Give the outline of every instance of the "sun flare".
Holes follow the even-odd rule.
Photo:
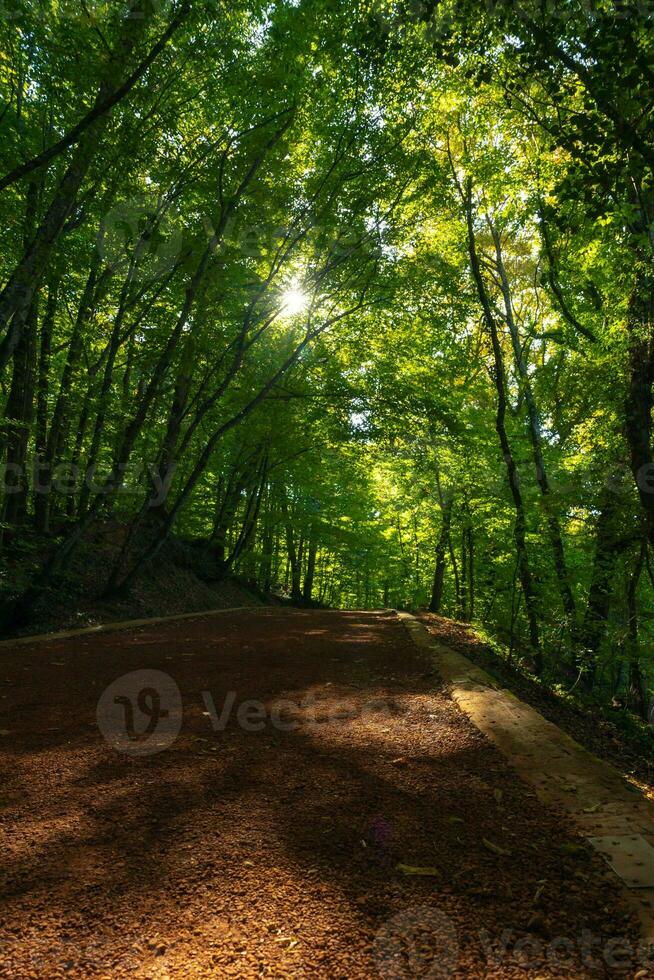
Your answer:
[[[287,288],[282,294],[282,307],[283,311],[286,315],[293,316],[302,312],[308,306],[308,297],[300,287],[294,285]]]

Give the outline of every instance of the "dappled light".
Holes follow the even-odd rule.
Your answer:
[[[149,627],[144,633],[99,635],[91,655],[83,637],[15,650],[3,658],[11,684],[7,714],[15,731],[3,768],[3,825],[8,831],[1,861],[9,936],[2,949],[3,964],[53,977],[61,969],[81,978],[92,969],[121,978],[164,969],[170,976],[256,975],[260,962],[275,974],[301,975],[307,969],[373,978],[383,966],[375,945],[380,929],[409,906],[434,904],[456,925],[460,966],[472,974],[485,968],[484,930],[496,937],[525,914],[543,877],[550,883],[540,905],[556,935],[573,936],[579,911],[601,944],[613,933],[613,916],[602,908],[610,889],[600,869],[559,851],[560,826],[514,778],[507,764],[445,696],[431,664],[414,648],[402,624],[392,615],[263,611]],[[184,724],[170,749],[142,759],[116,753],[94,729],[95,687],[131,670],[165,666],[183,692]],[[66,720],[50,706],[36,669],[45,656],[77,664],[74,678],[60,697]],[[206,713],[201,691],[208,689],[219,712],[231,690],[237,694],[231,714],[217,730]],[[265,707],[265,724],[253,731],[238,708],[256,701]],[[566,892],[566,876],[578,871],[586,876],[585,892]],[[41,908],[38,932],[21,918],[29,907]],[[400,868],[431,868],[429,876],[406,875]],[[510,860],[488,849],[484,840],[513,854]],[[521,954],[505,950],[507,971]],[[24,713],[32,703],[42,706],[37,719]],[[23,676],[26,667],[35,677],[27,687]],[[179,658],[180,640],[190,656]]]
[[[0,0],[0,765],[0,976],[50,979],[220,977],[367,980],[649,977],[654,915],[654,152],[651,2],[435,0],[112,0]]]

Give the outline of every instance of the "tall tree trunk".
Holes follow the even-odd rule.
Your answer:
[[[642,541],[634,567],[629,577],[627,592],[628,625],[627,630],[629,669],[629,679],[628,702],[630,709],[636,713],[639,717],[646,720],[648,715],[644,680],[640,662],[640,657],[638,627],[638,611],[637,596],[638,586],[647,555],[647,541]]]
[[[262,553],[259,574],[259,583],[260,587],[264,593],[270,593],[272,586],[272,568],[274,549],[274,512],[272,494],[272,487],[269,487],[267,498],[267,509],[262,537]]]
[[[536,478],[541,494],[550,544],[562,605],[570,628],[574,636],[576,617],[576,607],[567,566],[560,524],[552,498],[542,450],[542,430],[540,418],[523,353],[522,345],[514,315],[511,291],[503,257],[499,232],[495,224],[489,221],[489,224],[495,247],[497,269],[499,273],[505,312],[505,317],[511,339],[516,370],[520,380],[526,404],[529,433],[532,446]]]
[[[228,553],[228,533],[234,522],[238,509],[242,494],[252,480],[254,469],[252,457],[247,458],[244,463],[240,456],[232,467],[228,479],[223,482],[223,494],[218,497],[212,532],[210,540],[213,552],[220,562],[226,564]]]
[[[472,525],[470,522],[467,527],[468,553],[468,617],[471,622],[474,618],[475,600],[475,584],[474,563],[475,559],[474,538],[474,534]]]
[[[166,496],[169,489],[177,462],[177,452],[178,442],[185,414],[187,410],[193,377],[196,345],[196,339],[194,333],[189,333],[186,337],[177,374],[164,437],[160,454],[159,471],[159,485],[164,488]],[[158,505],[160,510],[165,511],[166,503],[164,498]]]
[[[307,563],[302,592],[304,600],[308,602],[312,601],[318,543],[317,529],[314,521],[310,528],[307,556]]]
[[[464,526],[461,530],[461,574],[460,605],[459,616],[462,621],[467,621],[468,617],[468,584],[469,580],[468,567],[468,547],[467,528]]]
[[[626,419],[626,436],[630,451],[631,467],[645,516],[647,534],[650,545],[654,547],[654,463],[651,444],[654,370],[654,280],[649,272],[638,270],[636,284],[630,300],[628,315],[629,355],[629,383],[625,409]]]
[[[596,522],[595,545],[590,583],[585,613],[580,635],[581,663],[585,670],[584,686],[591,688],[594,682],[597,657],[605,631],[610,608],[613,574],[618,553],[625,545],[620,545],[617,530],[619,500],[613,488],[606,486],[603,493]]]
[[[284,520],[287,553],[290,572],[291,600],[296,601],[300,601],[302,597],[301,586],[301,564],[300,547],[296,545],[293,523],[289,510],[286,488],[282,488],[281,507]]]
[[[452,539],[452,534],[448,531],[447,541],[448,551],[450,559],[454,581],[455,592],[454,597],[454,602],[455,612],[460,611],[461,601],[461,577],[459,571],[459,567]]]
[[[40,472],[46,456],[48,429],[48,402],[50,378],[52,336],[58,300],[58,281],[50,282],[46,308],[41,328],[38,368],[36,422],[35,429],[34,506],[35,524],[37,531],[44,533],[48,531],[48,519],[47,502],[40,479]]]
[[[81,488],[78,510],[82,517],[86,512],[91,494],[91,481],[88,477],[93,477],[97,466],[109,410],[110,398],[113,381],[115,361],[122,342],[123,325],[135,275],[141,253],[149,239],[146,231],[140,238],[131,255],[128,270],[120,292],[117,311],[114,317],[110,338],[106,350],[103,375],[97,402],[97,411],[87,458],[86,477]]]
[[[226,562],[226,568],[232,568],[239,560],[248,547],[256,528],[268,472],[268,454],[264,451],[259,464],[256,482],[250,492],[246,506],[240,531],[234,546]]]
[[[86,389],[82,406],[77,425],[77,430],[70,462],[72,474],[78,473],[80,468],[83,448],[91,412],[93,397],[92,379],[90,378]],[[79,513],[75,493],[71,492],[67,496],[65,507],[66,516],[71,520]]]
[[[34,414],[34,399],[38,313],[36,298],[28,310],[26,323],[14,352],[12,381],[5,409],[6,445],[6,481],[3,515],[3,523],[17,528],[25,522],[29,487],[28,448]]]
[[[442,605],[444,582],[445,560],[446,551],[449,538],[454,494],[452,490],[448,488],[443,496],[441,503],[441,528],[435,554],[435,566],[429,610],[434,613],[439,613]]]
[[[2,435],[6,448],[6,464],[5,495],[2,511],[3,523],[17,526],[23,523],[26,514],[29,482],[27,467],[27,452],[34,415],[34,392],[36,376],[38,317],[38,295],[33,293],[29,303],[20,310],[20,333],[12,354],[13,371],[11,384],[5,410],[5,425]],[[32,179],[28,186],[23,234],[23,244],[27,246],[32,236],[36,220],[40,188],[38,179]],[[0,543],[3,534],[0,530]]]
[[[56,465],[62,461],[70,427],[70,408],[73,382],[78,370],[82,353],[85,328],[92,315],[99,294],[108,281],[109,275],[99,276],[100,258],[98,252],[94,250],[88,275],[80,302],[69,342],[67,355],[53,411],[43,459],[39,466],[38,478],[40,490],[40,523],[43,530],[49,530],[52,506],[52,480]]]
[[[506,394],[504,360],[496,322],[483,278],[477,250],[473,219],[472,198],[472,181],[468,178],[463,193],[468,235],[468,247],[472,274],[476,285],[486,324],[490,333],[494,358],[494,380],[497,392],[496,428],[506,468],[509,486],[515,510],[514,537],[517,553],[519,577],[524,598],[528,622],[530,643],[533,651],[534,667],[537,673],[542,672],[544,664],[540,643],[537,598],[530,566],[526,542],[526,516],[518,472],[506,428],[507,399]]]

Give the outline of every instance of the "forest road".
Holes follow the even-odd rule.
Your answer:
[[[0,657],[0,776],[0,976],[51,978],[304,977],[345,978],[648,976],[632,919],[618,904],[616,879],[578,841],[560,813],[543,808],[495,749],[450,700],[425,652],[417,649],[395,613],[305,611],[269,608],[5,648]]]

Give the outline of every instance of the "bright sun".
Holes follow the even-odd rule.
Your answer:
[[[308,296],[297,286],[293,285],[286,289],[282,294],[282,308],[285,314],[293,316],[303,311],[306,307],[308,303]]]

